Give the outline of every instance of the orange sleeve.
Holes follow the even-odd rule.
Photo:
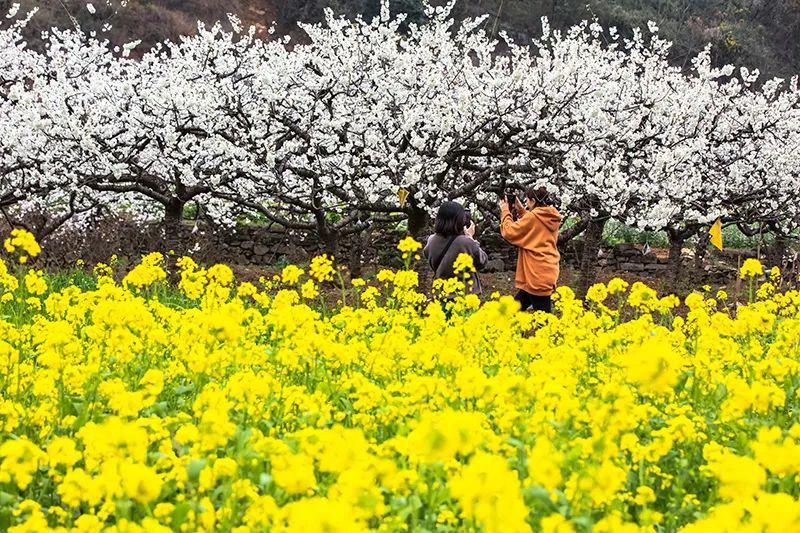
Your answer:
[[[503,209],[501,212],[501,234],[504,239],[511,244],[516,245],[520,244],[529,233],[533,217],[524,216],[515,222],[509,210]]]

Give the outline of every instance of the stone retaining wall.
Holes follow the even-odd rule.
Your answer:
[[[630,272],[640,272],[652,274],[656,274],[663,273],[670,270],[671,266],[669,262],[668,254],[660,250],[651,250],[645,254],[643,248],[630,244],[621,244],[613,247],[602,249],[600,252],[599,263],[601,267]]]
[[[248,226],[233,228],[199,229],[191,224],[183,224],[171,243],[177,254],[189,253],[198,261],[207,264],[219,262],[256,267],[307,261],[313,256],[324,252],[324,247],[315,235],[263,226]],[[57,267],[72,265],[80,258],[90,264],[107,260],[113,254],[134,260],[146,252],[155,251],[168,252],[164,231],[157,225],[142,225],[123,220],[104,220],[92,225],[90,230],[77,228],[63,231],[45,241],[40,264]],[[670,270],[668,252],[663,249],[654,249],[645,254],[641,245],[619,244],[602,248],[598,260],[600,268],[642,275],[665,276]],[[401,235],[377,232],[360,235],[364,242],[343,238],[337,253],[337,259],[351,265],[359,263],[352,260],[359,258],[362,263],[385,266],[400,266],[395,246]],[[486,233],[478,238],[490,257],[488,272],[514,271],[516,263],[516,249],[508,245],[497,233]],[[723,254],[714,251],[715,257],[729,264],[724,269],[718,264],[712,267],[706,262],[701,273],[692,263],[691,270],[697,274],[730,276],[737,264],[747,257],[755,257],[755,251],[727,251]],[[565,244],[562,250],[562,264],[576,267],[579,262],[582,242],[578,239]],[[693,257],[692,250],[684,250],[682,262],[688,266]],[[0,226],[0,239],[5,238],[10,228]]]

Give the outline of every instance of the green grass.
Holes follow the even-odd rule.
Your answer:
[[[96,290],[98,286],[96,277],[89,271],[76,267],[67,269],[45,272],[44,277],[48,285],[48,294],[56,293],[72,286],[79,288],[83,292]],[[189,307],[197,305],[187,298],[177,287],[170,283],[165,282],[156,284],[146,290],[147,294],[154,294],[160,303],[173,307]]]
[[[97,288],[97,280],[92,273],[77,267],[62,269],[55,271],[48,271],[45,276],[48,286],[52,292],[58,292],[70,286],[74,286],[79,288],[83,291],[89,291]]]
[[[624,243],[638,244],[642,245],[646,243],[652,247],[665,248],[669,247],[669,239],[666,231],[642,231],[615,221],[610,221],[606,226],[604,232],[604,241],[611,246]],[[735,226],[723,228],[723,242],[726,249],[755,249],[759,247],[759,236],[748,237]],[[766,233],[761,236],[761,246],[768,246],[774,242],[774,236]],[[697,236],[687,242],[688,247],[695,244]]]

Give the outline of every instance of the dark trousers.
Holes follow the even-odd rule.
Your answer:
[[[531,310],[532,311],[543,311],[547,313],[552,313],[552,302],[550,296],[539,296],[533,295],[523,290],[519,290],[515,297],[515,298],[521,305],[523,311]]]

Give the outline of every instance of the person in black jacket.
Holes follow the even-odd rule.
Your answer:
[[[454,264],[460,253],[471,255],[476,270],[483,268],[489,258],[474,238],[475,226],[468,211],[458,202],[446,201],[440,206],[435,225],[435,233],[428,238],[423,254],[434,272],[434,279],[446,279],[456,277],[454,270]],[[482,290],[479,278],[476,272],[472,272],[472,282],[466,289],[475,294],[480,294]]]

